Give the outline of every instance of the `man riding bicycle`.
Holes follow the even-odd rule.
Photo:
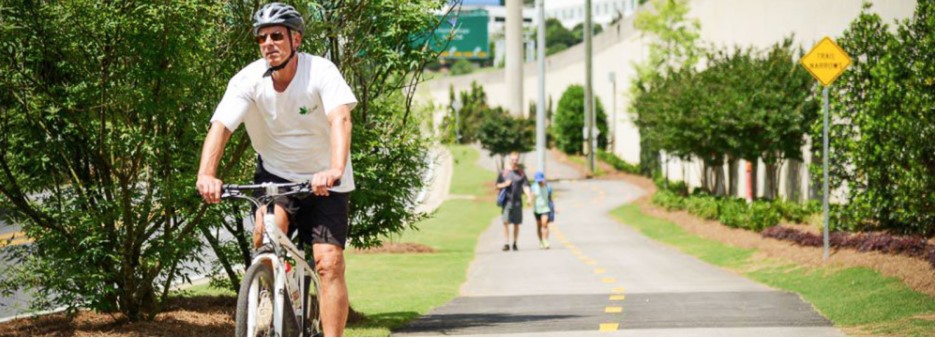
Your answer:
[[[275,221],[282,232],[297,228],[302,242],[311,242],[316,268],[321,280],[321,295],[322,325],[325,336],[342,336],[347,319],[348,299],[345,277],[344,249],[348,232],[348,213],[349,193],[355,188],[350,158],[351,121],[350,112],[358,101],[335,65],[325,58],[298,52],[305,26],[302,16],[291,6],[280,3],[269,3],[254,14],[253,32],[263,57],[245,67],[230,80],[226,91],[211,120],[211,126],[204,142],[196,186],[204,201],[212,204],[220,202],[222,183],[215,175],[225,146],[234,130],[243,123],[258,157],[254,183],[272,182],[277,183],[311,181],[313,194],[306,197],[284,197],[275,200]],[[255,248],[262,245],[264,208],[258,208],[253,236]]]

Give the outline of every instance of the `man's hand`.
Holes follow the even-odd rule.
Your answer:
[[[328,189],[332,187],[335,181],[339,180],[343,175],[343,171],[335,169],[330,169],[315,174],[311,181],[313,194],[317,196],[329,196],[329,191]]]
[[[497,188],[502,189],[510,186],[512,182],[511,180],[505,180],[505,181],[501,183],[496,185]]]
[[[211,204],[215,204],[220,202],[220,198],[223,182],[212,175],[200,174],[198,176],[196,185],[200,195],[201,195],[205,202]]]

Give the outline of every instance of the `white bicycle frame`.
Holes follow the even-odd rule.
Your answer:
[[[269,201],[266,205],[261,205],[260,201],[250,196],[233,196],[249,200],[259,208],[266,207],[267,211],[263,217],[264,230],[263,243],[271,245],[273,251],[260,254],[253,258],[251,265],[269,261],[273,269],[273,332],[275,336],[282,337],[286,322],[283,314],[285,298],[287,295],[291,296],[291,303],[296,323],[300,333],[305,331],[305,315],[306,307],[305,300],[307,292],[303,277],[307,275],[314,280],[312,285],[319,285],[318,276],[311,265],[305,260],[305,253],[297,248],[275,223],[275,218],[272,212],[273,201]],[[256,330],[257,306],[249,306],[248,310],[247,333],[251,337]],[[291,268],[296,269],[293,279],[289,280],[283,262],[287,253],[292,257],[296,264]],[[266,190],[266,196],[286,195],[278,193],[278,188],[289,184],[262,183]],[[258,299],[258,285],[254,284],[250,286],[248,298],[252,300]]]

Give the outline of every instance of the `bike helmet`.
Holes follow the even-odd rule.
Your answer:
[[[292,6],[278,2],[263,5],[254,15],[253,31],[254,35],[258,34],[259,30],[265,27],[279,25],[284,26],[289,29],[304,34],[304,28],[305,24],[302,15]]]
[[[253,31],[254,35],[258,35],[261,28],[272,26],[285,26],[290,36],[289,40],[291,52],[288,58],[279,65],[274,66],[270,64],[268,69],[264,72],[263,77],[268,77],[275,71],[283,69],[294,56],[296,51],[291,39],[291,32],[295,31],[300,34],[304,34],[304,21],[300,13],[292,6],[277,2],[263,5],[254,15]]]

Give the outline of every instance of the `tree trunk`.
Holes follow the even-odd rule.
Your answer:
[[[720,196],[726,195],[725,179],[724,172],[723,160],[722,162],[712,167],[715,171],[715,193]]]
[[[708,176],[709,178],[708,171],[709,166],[707,161],[703,161],[702,163],[701,178],[701,188],[704,190],[709,191]],[[688,192],[691,193],[691,191]]]
[[[779,175],[782,164],[781,160],[777,162],[770,164],[766,164],[765,181],[765,185],[764,194],[767,199],[774,200],[780,197],[778,195]]]
[[[729,186],[728,193],[730,197],[736,197],[738,192],[737,190],[738,180],[738,175],[739,163],[738,159],[733,157],[728,157],[728,182]]]
[[[797,160],[791,160],[788,164],[788,168],[786,190],[786,197],[791,201],[797,202],[801,201],[801,177],[800,173],[801,169],[801,162]]]
[[[758,158],[753,158],[755,159],[750,160],[751,165],[750,180],[749,178],[750,183],[751,195],[751,200],[757,200],[758,194],[757,192],[758,188]]]

